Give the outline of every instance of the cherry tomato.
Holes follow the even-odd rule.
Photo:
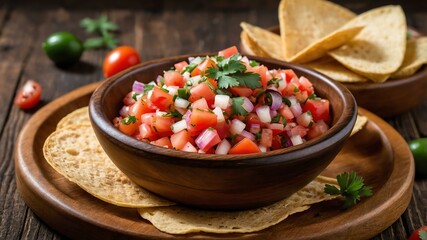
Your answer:
[[[28,109],[33,107],[37,105],[40,100],[41,96],[42,89],[41,87],[36,81],[32,80],[28,80],[22,87],[18,92],[15,98],[15,104],[22,109]]]
[[[140,58],[137,52],[134,48],[127,46],[121,46],[116,48],[109,52],[104,60],[103,65],[103,71],[105,77],[109,77],[114,75],[130,67],[140,63]]]
[[[418,138],[420,139],[415,139],[409,142],[409,146],[414,158],[415,163],[415,167],[416,173],[418,177],[427,177],[427,138]]]
[[[427,226],[424,226],[420,228],[415,230],[408,239],[409,240],[422,240],[427,239]]]

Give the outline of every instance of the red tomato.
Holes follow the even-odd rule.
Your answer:
[[[307,134],[307,139],[312,139],[316,138],[320,136],[329,129],[329,127],[324,121],[320,121],[315,123],[309,128],[309,130]]]
[[[140,63],[140,58],[137,52],[134,48],[127,46],[121,46],[114,49],[108,53],[104,60],[103,65],[103,71],[105,77],[109,77],[114,75],[130,67]]]
[[[232,56],[238,53],[239,53],[239,52],[236,46],[232,46],[230,47],[225,49],[218,52],[218,56],[223,56],[225,58],[231,57]]]
[[[261,65],[259,66],[253,67],[251,71],[260,75],[261,79],[261,81],[263,88],[266,88],[267,86],[267,82],[273,78],[269,72],[267,67],[263,65]]]
[[[227,89],[235,96],[245,97],[249,97],[253,94],[253,90],[247,87],[242,87],[238,86],[240,87],[234,87]]]
[[[170,136],[171,143],[173,147],[174,148],[178,150],[182,150],[188,141],[189,142],[193,145],[194,145],[194,140],[190,135],[188,131],[184,129]]]
[[[257,144],[248,138],[243,138],[242,140],[237,143],[229,150],[229,154],[242,154],[257,153],[261,152]]]
[[[132,135],[138,130],[139,126],[139,124],[135,122],[136,123],[125,124],[121,121],[120,121],[118,126],[119,130],[127,135],[131,136]]]
[[[162,147],[168,148],[172,148],[172,145],[170,140],[169,137],[163,137],[161,138],[160,138],[156,140],[149,142],[152,144]]]
[[[309,99],[305,104],[303,107],[303,111],[305,112],[310,111],[312,115],[314,121],[317,122],[321,120],[328,124],[330,123],[329,105],[329,101],[325,99]]]
[[[191,87],[189,101],[191,102],[195,102],[195,101],[203,98],[206,99],[208,106],[210,106],[214,103],[215,99],[215,93],[206,82],[202,82],[196,86],[192,88]]]
[[[217,123],[217,118],[215,114],[213,112],[205,110],[199,109],[193,109],[192,114],[191,112],[190,120],[189,124],[193,127],[192,131],[202,131],[210,127],[215,127]]]
[[[172,134],[171,125],[175,124],[174,123],[174,121],[172,117],[164,117],[155,115],[152,119],[152,121],[151,125],[154,131],[158,134],[165,133]]]
[[[174,86],[183,87],[185,83],[184,80],[183,76],[178,72],[174,71],[168,71],[164,73],[164,81],[166,86]]]
[[[200,75],[204,76],[207,69],[211,67],[217,68],[216,64],[208,58],[202,62],[191,72],[191,76],[195,76]]]
[[[180,72],[188,65],[187,61],[183,61],[179,62],[175,64],[174,65],[175,69]]]
[[[22,87],[18,92],[15,98],[15,104],[22,109],[27,109],[31,108],[35,106],[39,103],[41,96],[42,89],[40,85],[34,80],[28,80]]]
[[[424,226],[420,228],[415,230],[410,236],[408,239],[409,240],[422,240],[426,239],[427,235],[427,226]]]
[[[151,103],[156,107],[161,110],[167,110],[173,103],[173,98],[170,94],[165,91],[162,90],[158,87],[154,87],[152,91],[153,91],[150,98]]]

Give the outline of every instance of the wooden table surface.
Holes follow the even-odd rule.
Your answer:
[[[96,18],[104,14],[120,26],[120,31],[117,35],[121,44],[135,46],[144,61],[179,54],[216,51],[239,43],[240,22],[245,21],[264,27],[277,25],[277,7],[280,0],[230,1],[199,1],[195,0],[181,1],[166,0],[148,1],[88,1],[38,1],[0,0],[0,239],[63,239],[61,235],[44,223],[25,204],[16,187],[14,168],[14,151],[15,141],[23,125],[38,109],[55,99],[77,88],[102,79],[102,61],[108,50],[104,49],[86,51],[77,65],[67,69],[59,69],[48,60],[41,47],[43,40],[51,33],[59,31],[70,31],[82,39],[89,37],[79,25],[79,21],[85,17]],[[416,179],[409,207],[395,223],[373,239],[406,239],[413,230],[427,224],[427,179]],[[389,4],[400,4],[405,11],[408,24],[427,34],[427,1],[373,1],[351,0],[340,3],[358,13],[379,6]],[[427,137],[427,100],[409,112],[384,119],[391,125],[408,141],[420,137]],[[22,111],[13,104],[16,90],[28,79],[36,79],[43,87],[42,101],[37,108],[29,111]]]

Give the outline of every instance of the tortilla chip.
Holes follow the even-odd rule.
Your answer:
[[[349,10],[332,2],[319,0],[282,0],[279,5],[279,17],[280,29],[284,51],[284,57],[287,61],[291,59],[297,54],[302,51],[307,47],[315,43],[324,38],[338,29],[355,17],[355,14]]]
[[[424,64],[427,64],[427,37],[421,37],[407,42],[407,45],[404,59],[402,64],[398,70],[392,74],[390,78],[394,78],[393,79],[409,77],[419,70]]]
[[[359,114],[358,113],[355,124],[350,135],[351,136],[352,136],[358,132],[363,129],[363,128],[366,124],[368,122],[368,118],[365,116],[363,116]]]
[[[58,129],[74,125],[83,124],[91,124],[90,121],[88,113],[88,107],[86,106],[81,108],[80,108],[70,113],[64,117],[59,121],[57,125],[57,129]]]
[[[144,208],[138,210],[142,218],[146,219],[152,223],[155,227],[164,232],[172,234],[184,234],[194,232],[229,233],[246,233],[258,231],[274,225],[286,219],[289,215],[307,210],[312,204],[336,198],[337,197],[325,193],[324,188],[325,184],[337,184],[335,179],[324,177],[318,177],[306,186],[288,198],[268,206],[244,211],[212,211],[192,209],[180,206],[149,208]]]
[[[269,57],[269,55],[262,50],[249,36],[244,30],[241,33],[241,42],[245,52],[246,52],[250,55],[265,57]]]
[[[389,6],[380,7],[366,12],[360,15],[348,23],[345,27],[354,26],[358,26],[364,24],[365,28],[354,38],[346,44],[337,49],[330,51],[329,54],[342,64],[353,71],[370,79],[376,82],[383,82],[394,72],[399,68],[402,63],[404,57],[406,46],[406,21],[404,13],[400,6],[388,5]]]
[[[115,205],[135,208],[173,205],[173,203],[158,197],[140,187],[133,182],[116,167],[103,150],[98,141],[92,129],[91,125],[73,125],[67,127],[61,128],[51,134],[46,140],[43,147],[43,152],[46,160],[55,170],[71,181],[77,184],[83,189],[94,196],[102,200]]]
[[[329,50],[334,49],[343,45],[349,41],[353,38],[362,30],[364,26],[356,26],[352,27],[347,27],[339,29],[330,34],[323,38],[311,44],[298,53],[289,59],[291,62],[300,63],[305,63],[319,58],[325,55]]]
[[[366,82],[368,79],[358,74],[357,74],[341,65],[341,64],[332,58],[330,57],[324,57],[324,58],[305,64],[304,65],[317,71],[337,81],[342,82],[352,83],[353,82]]]
[[[284,60],[282,47],[281,43],[281,39],[280,35],[278,35],[272,32],[250,24],[242,21],[240,25],[247,34],[250,40],[264,53],[269,57],[275,58],[280,60]]]

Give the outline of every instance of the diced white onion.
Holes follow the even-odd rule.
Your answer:
[[[267,152],[267,147],[260,145],[258,146],[261,152]]]
[[[157,110],[156,113],[156,115],[161,117],[167,114],[168,113],[163,111]]]
[[[132,88],[132,91],[139,94],[143,93],[144,88],[144,84],[138,81],[134,81]]]
[[[191,75],[190,77],[190,72],[187,71],[182,74],[184,81],[185,82],[186,82],[190,79]]]
[[[223,139],[217,146],[215,153],[218,154],[224,155],[227,154],[231,147],[231,144],[225,139]]]
[[[243,130],[239,135],[243,137],[248,138],[253,141],[255,141],[255,135],[245,130]]]
[[[126,105],[122,107],[119,112],[120,116],[125,117],[127,117],[129,112],[129,106],[126,106]]]
[[[213,110],[213,111],[217,117],[217,122],[224,122],[225,120],[225,119],[222,109],[219,107],[215,107]]]
[[[246,125],[246,124],[241,121],[237,119],[233,119],[231,122],[230,129],[230,133],[234,135],[238,135],[239,134],[245,129]]]
[[[297,145],[304,143],[303,142],[303,141],[300,135],[293,135],[295,136],[291,136],[290,139],[291,141],[294,146]]]
[[[296,98],[295,96],[289,96],[288,99],[291,103],[290,109],[296,118],[302,114],[302,108],[300,104]]]
[[[188,80],[192,83],[192,86],[196,86],[198,85],[200,80],[201,80],[201,75],[197,75],[197,76],[192,77]]]
[[[174,96],[175,94],[176,96],[178,92],[178,88],[180,87],[176,86],[168,86],[164,89],[168,90],[169,95]]]
[[[246,111],[247,112],[249,113],[253,111],[254,106],[252,102],[246,97],[243,97],[243,102],[242,106]]]
[[[187,108],[190,104],[190,102],[188,100],[181,98],[178,97],[176,98],[174,103],[176,107],[181,108]]]
[[[218,107],[222,109],[225,109],[230,106],[230,97],[227,95],[215,95],[214,107]]]
[[[266,123],[270,123],[271,121],[270,109],[269,106],[265,105],[261,106],[259,106],[256,110],[256,112],[258,116],[259,117],[261,122]]]
[[[187,128],[187,124],[185,119],[183,119],[181,120],[176,122],[171,126],[172,132],[177,133]]]

